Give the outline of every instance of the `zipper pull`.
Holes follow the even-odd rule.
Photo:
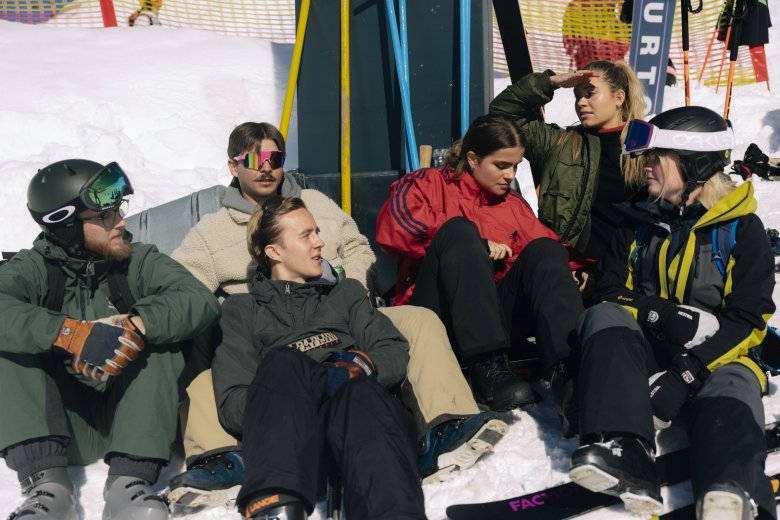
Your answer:
[[[95,268],[94,263],[90,258],[87,262],[85,269],[87,287],[90,289],[92,288],[93,277],[95,273]]]
[[[289,283],[285,283],[285,293],[286,295],[290,295],[290,287]]]

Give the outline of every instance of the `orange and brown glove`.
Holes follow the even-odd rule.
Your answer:
[[[72,355],[72,366],[75,372],[85,375],[99,381],[106,381],[113,376],[117,376],[135,359],[144,348],[145,344],[143,337],[127,315],[118,315],[89,322],[66,318],[53,345],[64,350]]]

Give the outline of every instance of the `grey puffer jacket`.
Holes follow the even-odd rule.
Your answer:
[[[408,343],[387,317],[375,310],[367,291],[360,282],[347,278],[337,283],[332,279],[321,278],[303,283],[271,280],[258,272],[252,283],[249,294],[233,294],[224,301],[221,323],[223,334],[222,342],[217,349],[212,368],[219,419],[225,429],[236,437],[241,439],[242,426],[247,390],[268,350],[275,347],[297,348],[317,361],[322,361],[335,351],[354,349],[366,352],[374,362],[379,383],[386,387],[397,384],[405,377],[408,360]]]

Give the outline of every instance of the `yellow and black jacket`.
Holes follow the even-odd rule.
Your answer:
[[[665,220],[660,214],[643,213],[643,224],[637,229],[621,228],[613,238],[611,246],[602,262],[597,294],[600,299],[620,304],[636,317],[648,297],[659,297],[707,311],[716,316],[720,327],[717,333],[689,351],[711,371],[730,362],[742,363],[754,371],[765,391],[766,377],[763,371],[749,356],[750,350],[760,345],[767,332],[767,321],[775,311],[772,295],[774,286],[773,257],[761,220],[754,212],[757,206],[752,183],[746,182],[728,194],[709,210],[702,209],[699,218],[686,224],[684,215]],[[735,238],[728,258],[722,258],[726,275],[721,274],[716,263],[717,247],[713,238],[713,229],[737,221]]]

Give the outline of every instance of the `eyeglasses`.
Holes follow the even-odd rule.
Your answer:
[[[84,221],[92,221],[108,229],[112,228],[126,216],[129,203],[127,199],[122,199],[117,207],[104,211],[97,215],[92,217],[80,218]]]
[[[697,132],[660,129],[654,125],[642,120],[635,119],[629,123],[623,148],[623,154],[640,155],[652,149],[657,148],[673,150],[700,151],[718,151],[734,149],[735,144],[735,137],[732,129],[716,132]]]
[[[85,184],[78,196],[87,208],[96,211],[101,211],[112,208],[118,207],[123,201],[123,197],[135,193],[128,178],[122,169],[116,162],[110,163]]]
[[[258,170],[267,160],[272,169],[275,169],[283,167],[286,156],[284,152],[278,151],[265,151],[255,152],[247,151],[240,155],[232,158],[234,160],[240,162],[247,168]]]

